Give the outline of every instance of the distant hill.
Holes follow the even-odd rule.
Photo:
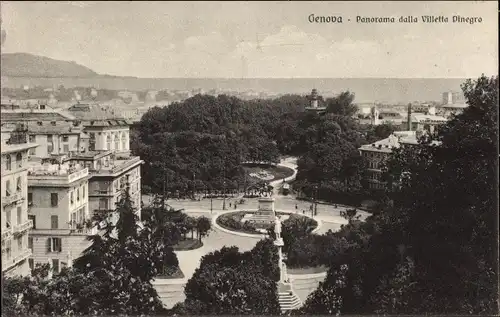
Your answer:
[[[52,59],[47,57],[34,55],[26,53],[6,53],[1,55],[1,76],[43,78],[66,77],[74,77],[85,78],[99,76],[96,72],[86,67],[73,62],[64,61]]]

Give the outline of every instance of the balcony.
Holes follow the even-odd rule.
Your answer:
[[[63,185],[68,185],[72,183],[89,175],[88,168],[82,168],[84,169],[74,170],[73,169],[60,171],[48,171],[42,170],[30,171],[28,174],[29,186],[37,185],[42,186],[47,186],[56,185],[54,186]]]
[[[97,226],[93,224],[91,220],[87,220],[79,223],[75,222],[70,223],[69,226],[70,234],[83,235],[93,235],[97,234]]]
[[[25,231],[28,230],[33,227],[33,222],[31,219],[26,221],[25,222],[18,225],[14,226],[14,234],[21,234]]]
[[[30,249],[25,249],[15,257],[4,255],[2,257],[2,271],[8,270],[14,266],[18,263],[28,258],[32,255],[32,250]]]
[[[3,242],[12,239],[12,229],[8,228],[2,228],[1,237],[1,241]]]
[[[13,204],[21,200],[23,200],[23,197],[21,192],[16,192],[8,196],[6,196],[2,197],[2,204],[5,208],[5,206]]]
[[[18,263],[28,258],[32,255],[32,250],[28,248],[23,251],[18,256],[14,257],[13,261],[16,263]]]

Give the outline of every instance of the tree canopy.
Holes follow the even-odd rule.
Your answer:
[[[349,224],[336,234],[345,238],[348,243],[332,264],[326,279],[307,301],[300,313],[337,312],[344,314],[376,313],[381,314],[479,314],[490,315],[498,312],[498,240],[496,222],[498,218],[496,172],[498,157],[497,139],[498,135],[498,77],[490,78],[482,76],[475,81],[469,80],[461,85],[469,107],[450,121],[435,135],[422,138],[419,145],[403,147],[394,152],[386,167],[394,185],[384,206],[364,223],[350,219]]]

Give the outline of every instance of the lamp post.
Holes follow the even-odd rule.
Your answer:
[[[195,178],[195,174],[193,171],[193,199],[195,198],[196,186]]]
[[[223,210],[226,210],[226,182],[224,179],[223,186]]]
[[[315,192],[314,207],[314,216],[318,215],[317,214],[317,205],[318,191],[318,187],[319,186],[315,185]]]

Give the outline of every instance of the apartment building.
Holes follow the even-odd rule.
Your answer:
[[[28,234],[32,226],[32,222],[28,217],[28,203],[27,199],[28,189],[27,173],[28,163],[28,151],[36,147],[36,144],[26,142],[26,138],[5,137],[2,132],[1,159],[1,222],[2,264],[2,272],[8,276],[21,275],[26,275],[30,274],[28,259],[31,255],[31,250],[29,246]]]
[[[130,156],[117,154],[112,151],[89,151],[85,153],[74,154],[67,158],[68,162],[85,166],[91,174],[88,187],[89,209],[92,213],[108,213],[114,218],[113,222],[117,220],[118,215],[113,213],[116,207],[116,203],[120,201],[121,196],[124,190],[128,190],[130,196],[135,208],[137,208],[137,214],[140,218],[141,204],[141,176],[140,167],[143,162],[138,156]]]
[[[123,118],[123,116],[119,116],[111,109],[95,104],[76,104],[67,109],[69,113],[80,121],[89,137],[88,151],[112,151],[118,154],[127,155],[131,152],[129,147],[130,139],[129,130],[130,122]]]
[[[30,151],[30,156],[38,158],[48,158],[59,155],[67,154],[73,151],[84,151],[88,146],[88,136],[83,132],[83,128],[75,118],[60,111],[50,108],[45,109],[39,109],[35,111],[25,109],[21,111],[12,111],[2,112],[2,131],[7,132],[11,132],[17,129],[25,130],[29,137],[29,142],[33,142],[40,145]]]
[[[418,141],[422,135],[430,132],[423,130],[418,131],[396,131],[387,138],[381,140],[370,144],[364,145],[359,148],[360,153],[365,159],[367,163],[367,170],[366,170],[368,185],[368,189],[384,189],[387,185],[382,176],[383,174],[383,168],[390,155],[394,149],[404,146],[410,146],[419,145]],[[437,146],[441,143],[434,141],[430,145]]]
[[[97,233],[97,229],[92,224],[88,207],[88,181],[90,176],[87,168],[78,164],[48,162],[46,160],[41,163],[31,162],[28,171],[28,215],[33,224],[29,239],[29,243],[33,252],[29,262],[31,268],[38,263],[49,263],[55,272],[59,272],[63,267],[72,265],[72,261],[80,256],[82,252],[91,244],[86,237]]]

